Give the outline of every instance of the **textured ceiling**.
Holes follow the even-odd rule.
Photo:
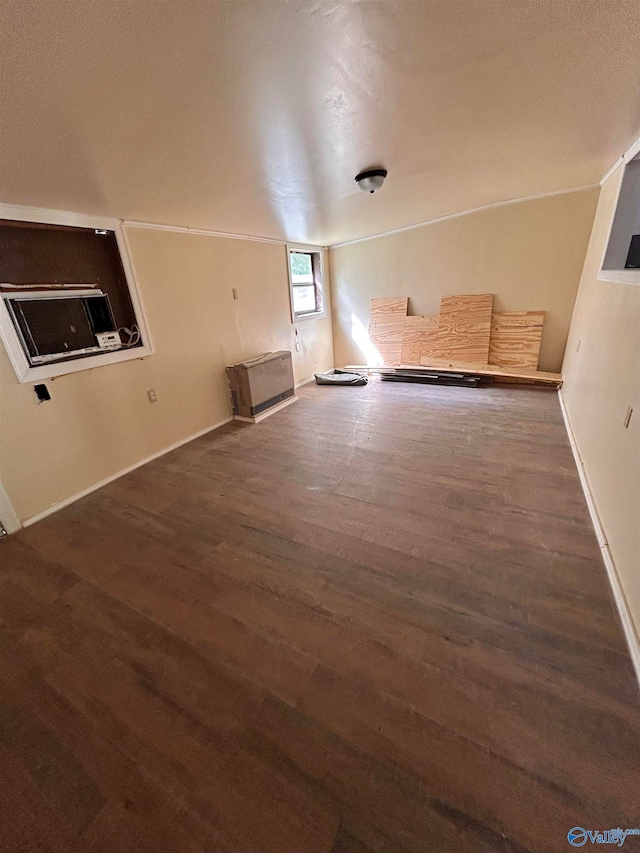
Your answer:
[[[640,131],[640,3],[636,0],[419,0],[333,3],[271,0],[111,0],[0,0],[0,59],[2,106],[0,133],[0,200],[154,222],[328,244],[368,235],[503,200],[597,183]],[[359,192],[353,180],[357,171],[378,164],[390,170],[385,188],[374,196]]]

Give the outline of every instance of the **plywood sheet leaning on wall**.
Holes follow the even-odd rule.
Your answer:
[[[545,311],[530,312],[514,312],[494,313],[492,317],[489,350],[489,363],[508,368],[537,371]]]
[[[374,326],[385,325],[389,323],[400,319],[404,320],[407,314],[408,301],[408,297],[395,297],[391,298],[372,298],[370,309],[370,326]]]
[[[541,311],[492,313],[493,294],[442,297],[440,316],[407,316],[408,297],[372,299],[369,336],[385,367],[412,366],[422,365],[432,369],[456,369],[494,377],[495,381],[530,381],[558,386],[561,382],[560,374],[541,374],[537,369],[545,312]]]
[[[371,300],[369,331],[369,338],[372,344],[380,355],[385,365],[391,366],[400,365],[403,335],[408,304],[408,297],[397,297],[395,298],[377,298]]]
[[[406,316],[404,320],[404,328],[402,340],[401,360],[403,364],[412,364],[419,365],[422,357],[431,351],[436,344],[439,322],[439,318],[435,316]]]
[[[489,349],[493,298],[493,294],[476,294],[460,296],[443,296],[441,301],[437,341],[437,349],[427,355],[434,358],[460,361],[466,363],[487,364],[489,360]]]

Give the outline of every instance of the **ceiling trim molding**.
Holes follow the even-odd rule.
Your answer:
[[[123,220],[124,227],[154,230],[158,230],[204,236],[216,237],[229,239],[246,240],[284,246],[293,245],[290,241],[245,234],[241,234],[203,229],[193,228],[185,226],[166,225],[158,223],[149,223],[130,220]],[[328,246],[313,244],[304,244],[305,249],[312,249],[315,251],[323,251],[328,249]],[[303,244],[294,244],[298,246]]]
[[[606,182],[620,166],[629,162],[635,158],[640,152],[640,136],[635,141],[613,165],[601,180],[599,185],[603,186]]]
[[[283,240],[252,235],[226,232],[172,225],[167,225],[159,223],[150,223],[132,220],[123,220],[124,226],[128,228],[136,228],[150,230],[157,230],[196,235],[203,236],[218,237],[230,239],[246,240],[274,244],[283,246],[287,245],[287,241]]]
[[[618,159],[599,182],[599,186],[602,187],[606,182],[614,173],[619,167],[625,163],[625,159],[624,155]]]
[[[0,218],[4,219],[40,223],[45,223],[111,230],[115,230],[121,222],[118,218],[88,215],[83,213],[0,202]]]
[[[600,183],[545,193],[493,203],[489,204],[410,225],[336,244],[330,245],[328,249],[332,250],[412,230],[462,217],[495,208],[557,196],[590,190],[600,187]]]
[[[8,219],[31,222],[60,224],[81,227],[92,227],[113,230],[119,225],[129,228],[135,228],[173,232],[267,243],[286,246],[288,241],[278,239],[246,234],[241,234],[157,223],[151,223],[114,217],[96,216],[72,211],[0,202],[0,219]],[[316,250],[322,250],[329,247],[318,245],[309,245]]]

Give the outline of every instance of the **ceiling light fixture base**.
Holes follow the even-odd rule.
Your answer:
[[[378,168],[361,172],[356,176],[355,180],[359,188],[360,189],[365,192],[373,193],[381,188],[388,173],[385,169]]]

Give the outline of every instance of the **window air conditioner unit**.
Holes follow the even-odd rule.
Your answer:
[[[15,287],[11,285],[0,285],[1,297],[5,304],[25,355],[31,367],[97,354],[106,350],[121,349],[122,345],[108,296],[101,290],[92,286],[63,288],[45,287],[40,290]]]

